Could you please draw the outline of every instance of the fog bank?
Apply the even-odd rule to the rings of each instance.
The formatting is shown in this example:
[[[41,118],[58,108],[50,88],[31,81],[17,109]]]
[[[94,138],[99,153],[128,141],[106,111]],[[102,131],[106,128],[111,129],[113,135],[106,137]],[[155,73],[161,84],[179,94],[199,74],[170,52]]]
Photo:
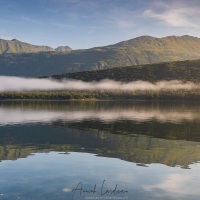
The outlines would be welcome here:
[[[73,91],[84,90],[112,90],[135,91],[145,91],[149,90],[150,91],[177,90],[181,90],[200,89],[200,84],[196,84],[192,82],[187,82],[185,83],[181,81],[176,80],[168,81],[161,81],[154,83],[142,81],[137,81],[126,83],[119,82],[111,80],[103,80],[99,82],[85,82],[77,80],[64,80],[60,81],[51,79],[46,79],[26,78],[16,77],[0,76],[0,92],[13,91],[36,91],[34,90],[40,91],[63,90],[69,90]]]

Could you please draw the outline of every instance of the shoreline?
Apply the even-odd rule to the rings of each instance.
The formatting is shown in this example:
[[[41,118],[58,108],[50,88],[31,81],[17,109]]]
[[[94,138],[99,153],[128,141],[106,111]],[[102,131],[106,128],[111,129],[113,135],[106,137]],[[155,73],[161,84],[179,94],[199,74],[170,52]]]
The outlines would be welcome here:
[[[83,101],[81,102],[88,101],[92,102],[99,101],[105,102],[107,101],[111,101],[142,102],[162,102],[166,101],[171,102],[190,101],[195,102],[200,102],[200,89],[196,90],[184,90],[162,91],[138,91],[134,92],[130,91],[123,91],[119,90],[111,91],[102,90],[90,91],[37,91],[15,92],[0,92],[0,102],[7,101],[61,101],[59,102],[66,101]]]
[[[0,103],[5,102],[40,102],[123,102],[132,103],[130,102],[139,103],[147,102],[158,103],[171,102],[176,103],[185,102],[189,102],[200,103],[200,99],[173,99],[169,98],[171,99],[64,99],[66,100],[62,99],[0,99]]]

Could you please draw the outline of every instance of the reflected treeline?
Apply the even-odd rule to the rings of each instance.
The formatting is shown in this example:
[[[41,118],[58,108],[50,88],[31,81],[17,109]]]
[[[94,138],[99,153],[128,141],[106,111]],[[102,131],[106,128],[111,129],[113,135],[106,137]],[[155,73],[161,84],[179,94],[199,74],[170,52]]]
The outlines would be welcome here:
[[[161,163],[170,166],[175,166],[179,165],[187,169],[191,163],[200,161],[200,111],[200,105],[179,103],[175,104],[165,103],[161,104],[153,103],[111,102],[21,102],[1,102],[0,107],[0,113],[4,114],[0,116],[0,160],[13,160],[26,157],[36,152],[58,151],[59,152],[85,152],[97,154],[99,156],[113,157],[136,163],[140,166],[144,164]]]
[[[105,131],[112,134],[118,134],[130,136],[140,135],[144,135],[150,137],[167,139],[168,140],[185,140],[197,142],[197,141],[200,142],[200,121],[187,122],[187,121],[183,123],[169,123],[171,122],[162,123],[158,121],[154,120],[147,122],[138,123],[138,122],[134,123],[133,121],[125,120],[121,121],[117,121],[106,123],[99,121],[93,120],[89,121],[87,120],[79,122],[69,123],[68,123],[61,121],[54,122],[53,124],[57,126],[61,126],[79,129],[82,130],[94,130]]]
[[[112,157],[136,163],[150,164],[153,163],[161,163],[170,166],[175,166],[179,165],[185,168],[188,168],[189,164],[200,160],[200,142],[192,142],[180,140],[168,140],[149,137],[141,135],[129,136],[118,134],[112,134],[105,131],[93,130],[87,131],[64,127],[55,127],[51,125],[45,125],[37,124],[35,125],[12,126],[8,129],[6,126],[0,128],[1,132],[0,143],[0,156],[1,160],[9,159],[10,160],[14,160],[18,158],[22,158],[30,155],[31,153],[40,152],[56,151],[61,152],[84,152],[97,154],[99,156]]]
[[[138,109],[142,108],[146,110],[154,109],[171,110],[181,111],[182,110],[192,110],[194,111],[196,109],[200,110],[200,105],[198,102],[194,101],[185,101],[187,102],[181,101],[162,101],[155,102],[147,101],[94,101],[80,101],[82,100],[74,101],[55,101],[48,100],[50,101],[44,100],[12,100],[8,100],[6,101],[0,101],[0,108],[7,108],[12,109],[10,108],[31,109],[43,109],[68,110],[108,110],[113,109],[118,110],[131,109],[138,108]]]

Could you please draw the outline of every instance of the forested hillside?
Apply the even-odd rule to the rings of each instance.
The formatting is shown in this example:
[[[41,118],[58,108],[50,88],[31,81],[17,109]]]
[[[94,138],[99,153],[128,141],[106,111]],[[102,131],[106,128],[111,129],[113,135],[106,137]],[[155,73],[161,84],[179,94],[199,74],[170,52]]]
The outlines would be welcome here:
[[[164,63],[152,64],[136,66],[123,67],[103,70],[97,70],[81,72],[74,73],[70,73],[59,75],[52,75],[51,78],[57,79],[61,79],[65,78],[70,79],[74,79],[81,80],[89,82],[90,81],[99,81],[105,79],[109,79],[117,81],[128,82],[140,80],[146,81],[155,82],[163,80],[178,80],[185,81],[200,82],[200,60],[194,60],[192,61],[181,61]]]

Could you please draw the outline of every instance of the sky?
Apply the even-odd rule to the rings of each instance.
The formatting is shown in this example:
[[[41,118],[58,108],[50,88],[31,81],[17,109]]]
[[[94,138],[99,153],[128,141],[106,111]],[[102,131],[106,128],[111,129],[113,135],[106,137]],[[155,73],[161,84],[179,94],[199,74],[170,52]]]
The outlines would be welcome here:
[[[58,46],[69,46],[73,49],[84,49],[112,44],[144,35],[148,35],[156,37],[162,37],[170,35],[190,35],[200,37],[200,0],[111,0],[0,0],[0,38],[9,40],[13,39],[17,39],[21,41],[37,45],[46,45],[55,48]]]

